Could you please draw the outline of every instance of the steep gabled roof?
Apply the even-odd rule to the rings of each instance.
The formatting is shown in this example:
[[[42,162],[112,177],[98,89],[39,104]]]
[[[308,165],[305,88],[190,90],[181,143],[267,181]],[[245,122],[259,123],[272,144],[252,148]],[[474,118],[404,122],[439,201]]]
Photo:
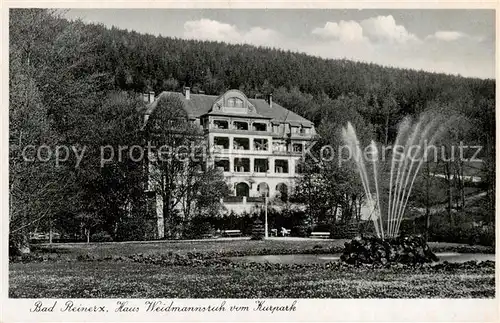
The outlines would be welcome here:
[[[160,98],[164,96],[176,96],[184,103],[184,107],[187,113],[189,118],[194,119],[210,112],[213,104],[220,96],[196,94],[191,93],[189,101],[182,93],[164,91],[154,99],[156,100],[148,105],[145,114],[150,115],[155,109]],[[255,107],[256,112],[255,116],[262,116],[270,119],[274,122],[284,123],[301,124],[307,126],[311,126],[312,122],[302,117],[274,102],[271,108],[265,99],[248,99],[251,104]]]

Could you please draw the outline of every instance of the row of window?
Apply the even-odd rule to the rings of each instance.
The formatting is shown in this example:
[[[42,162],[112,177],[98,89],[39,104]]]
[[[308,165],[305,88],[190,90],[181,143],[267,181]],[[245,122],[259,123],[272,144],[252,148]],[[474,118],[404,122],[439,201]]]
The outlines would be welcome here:
[[[252,129],[250,130],[257,131],[263,131],[263,132],[267,131],[267,124],[258,122],[253,122],[250,126],[248,122],[240,121],[233,121],[230,128],[230,123],[226,120],[214,120],[211,128],[214,129],[222,129],[247,130]]]
[[[232,149],[237,150],[250,150],[250,142],[249,138],[233,138],[233,145]],[[260,138],[254,138],[252,150],[259,151],[265,151],[269,150],[268,139]],[[215,148],[221,150],[225,150],[229,149],[230,145],[230,139],[227,137],[214,137],[214,144]],[[280,141],[273,141],[273,145],[272,150],[279,152],[288,152],[289,148],[286,142]],[[293,143],[291,147],[291,152],[303,152],[303,143]]]
[[[250,158],[234,158],[233,169],[230,169],[230,162],[228,159],[224,159],[216,160],[214,166],[219,169],[225,172],[232,171],[238,173],[247,173],[251,171],[250,162]],[[268,159],[264,159],[254,158],[253,172],[258,173],[266,173],[270,171],[269,163]],[[274,173],[278,173],[287,174],[290,172],[288,160],[279,159],[275,159],[274,164]],[[297,167],[296,171],[300,174],[300,167]]]
[[[244,196],[249,197],[250,187],[246,182],[234,183],[235,191],[235,196]],[[282,198],[286,198],[289,190],[287,185],[283,183],[280,183],[275,186],[276,195],[278,195]],[[257,191],[263,196],[269,196],[269,184],[262,182],[257,185]]]
[[[267,131],[267,124],[260,122],[254,122],[250,123],[245,121],[232,121],[231,126],[227,120],[213,120],[212,129],[225,129],[242,130],[246,131],[250,130],[255,131],[260,131],[264,132]],[[290,126],[290,134],[308,135],[312,133],[312,128],[295,126]],[[285,124],[274,124],[272,127],[272,131],[275,133],[285,133]]]

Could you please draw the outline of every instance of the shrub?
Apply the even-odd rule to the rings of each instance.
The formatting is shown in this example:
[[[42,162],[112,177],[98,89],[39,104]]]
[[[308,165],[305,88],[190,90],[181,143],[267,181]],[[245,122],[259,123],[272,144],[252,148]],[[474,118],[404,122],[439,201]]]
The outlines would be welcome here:
[[[359,235],[366,236],[374,235],[376,234],[374,225],[372,220],[361,220],[359,224]]]
[[[495,242],[495,230],[493,225],[483,226],[475,224],[471,222],[463,223],[459,222],[454,224],[453,225],[444,221],[440,221],[437,223],[432,223],[429,229],[429,240],[432,241],[456,243],[464,243],[472,245],[477,244],[488,246],[494,246]]]
[[[331,226],[330,233],[330,238],[337,239],[348,239],[353,238],[361,234],[366,235],[373,235],[372,233],[373,223],[370,221],[369,223],[365,221],[364,223],[353,222],[349,223],[338,224]]]
[[[264,221],[264,211],[262,210],[252,213],[245,212],[241,214],[236,214],[233,212],[227,214],[215,216],[216,215],[201,215],[189,220],[185,225],[185,229],[183,231],[183,238],[191,238],[194,236],[188,231],[195,231],[199,230],[195,226],[199,225],[204,222],[209,223],[215,230],[231,230],[235,229],[240,230],[243,236],[251,236],[254,221],[258,218],[262,221]],[[270,207],[268,211],[268,223],[269,229],[278,229],[278,232],[283,227],[287,229],[290,229],[296,226],[301,226],[309,223],[308,216],[303,211],[291,210],[285,210],[279,211]]]
[[[495,230],[494,226],[490,225],[490,226],[485,227],[482,229],[478,238],[478,244],[488,246],[494,246],[495,244]]]
[[[300,226],[296,226],[292,227],[291,232],[291,236],[298,237],[308,237],[310,236],[312,231],[312,227],[308,225],[298,225]]]
[[[184,238],[191,239],[200,239],[207,235],[212,235],[215,233],[215,229],[207,219],[203,217],[199,216],[192,219],[191,221],[186,227],[183,234]]]
[[[132,218],[127,218],[120,222],[116,233],[115,240],[120,241],[140,241],[145,240],[147,230],[150,226],[144,218],[140,217],[130,217]]]
[[[110,236],[108,232],[104,231],[100,231],[91,235],[90,240],[90,241],[95,242],[109,242],[113,241],[112,237]]]

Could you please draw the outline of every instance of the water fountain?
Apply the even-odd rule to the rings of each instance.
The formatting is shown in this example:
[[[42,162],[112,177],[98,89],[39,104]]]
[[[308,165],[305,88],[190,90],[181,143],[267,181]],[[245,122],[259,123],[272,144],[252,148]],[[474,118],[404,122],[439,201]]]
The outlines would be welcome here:
[[[407,117],[400,123],[395,143],[393,147],[384,147],[383,152],[391,150],[388,195],[386,196],[385,211],[381,207],[381,191],[379,186],[380,170],[380,157],[379,150],[375,142],[371,140],[368,151],[365,149],[363,154],[354,128],[350,122],[343,130],[343,138],[357,167],[365,194],[366,201],[365,206],[371,210],[370,219],[374,224],[376,239],[371,239],[370,244],[372,249],[376,244],[378,249],[386,249],[391,245],[397,244],[396,249],[401,249],[404,237],[399,237],[400,228],[415,180],[420,169],[427,158],[428,152],[445,128],[447,123],[440,117],[434,114],[423,114],[416,123]],[[408,244],[421,246],[423,254],[427,253],[430,258],[434,258],[423,239],[412,238],[406,237]],[[373,181],[369,180],[368,169],[365,160],[371,162]],[[385,253],[390,253],[387,249]],[[387,255],[386,259],[391,258]]]

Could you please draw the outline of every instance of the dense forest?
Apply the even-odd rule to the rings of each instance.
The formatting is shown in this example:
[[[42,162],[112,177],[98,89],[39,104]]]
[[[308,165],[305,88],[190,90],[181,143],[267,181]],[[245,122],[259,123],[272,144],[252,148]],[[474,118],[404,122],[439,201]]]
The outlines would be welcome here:
[[[240,89],[250,97],[263,96],[273,91],[277,102],[318,123],[322,120],[326,104],[344,94],[353,94],[363,99],[366,104],[378,109],[370,118],[370,122],[381,128],[385,121],[388,100],[395,100],[397,108],[390,108],[389,139],[394,136],[395,126],[403,115],[414,115],[424,111],[431,102],[439,102],[449,105],[467,105],[465,113],[474,118],[485,113],[485,100],[494,100],[495,90],[495,81],[470,78],[405,69],[389,68],[376,65],[345,60],[325,59],[295,52],[245,45],[233,45],[217,42],[188,40],[149,35],[94,24],[84,25],[80,22],[72,22],[80,25],[96,42],[96,61],[93,69],[113,76],[114,86],[120,90],[149,91],[179,90],[184,86],[190,86],[195,93],[220,94],[231,88]],[[379,141],[385,133],[381,129]]]
[[[398,123],[406,116],[416,117],[424,111],[437,110],[446,115],[460,115],[458,128],[464,131],[450,134],[450,142],[465,141],[470,144],[482,145],[483,170],[491,207],[494,203],[495,109],[495,80],[485,80],[405,69],[392,68],[346,60],[326,59],[295,52],[260,47],[162,37],[64,19],[59,11],[34,10],[10,10],[10,120],[11,216],[11,229],[20,232],[39,220],[27,217],[42,208],[46,214],[80,213],[78,223],[88,223],[87,232],[105,222],[107,227],[117,227],[124,204],[140,198],[141,193],[136,184],[140,176],[137,166],[119,163],[98,169],[84,163],[79,168],[55,169],[37,163],[27,166],[19,161],[22,145],[47,143],[51,145],[66,144],[95,145],[93,158],[98,158],[98,144],[140,142],[139,133],[140,116],[134,115],[141,103],[136,101],[137,93],[145,91],[178,91],[189,85],[194,93],[219,94],[231,88],[241,89],[248,97],[263,97],[271,92],[276,101],[287,108],[313,121],[324,141],[339,144],[337,133],[349,120],[359,129],[361,140],[373,139],[386,144],[394,141]],[[61,201],[49,207],[33,202],[35,194],[42,194],[44,200]],[[104,213],[107,219],[96,221],[90,214]],[[58,186],[61,177],[72,180],[67,186]],[[58,187],[36,186],[51,180]],[[86,212],[74,211],[80,205],[86,205]],[[450,165],[442,165],[451,173]]]

